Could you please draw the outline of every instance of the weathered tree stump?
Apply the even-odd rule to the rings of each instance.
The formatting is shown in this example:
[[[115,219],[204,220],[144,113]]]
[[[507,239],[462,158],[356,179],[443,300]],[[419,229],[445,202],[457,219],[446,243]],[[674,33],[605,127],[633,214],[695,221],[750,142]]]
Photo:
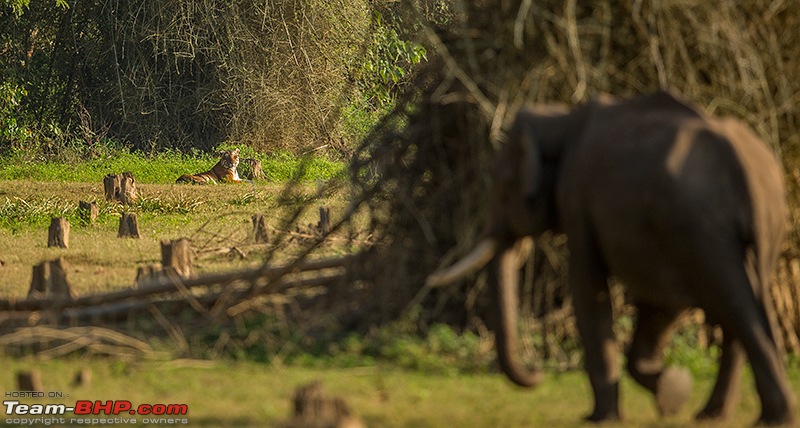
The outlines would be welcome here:
[[[240,165],[244,165],[247,167],[242,169],[242,176],[247,179],[256,180],[261,179],[265,179],[265,174],[264,174],[261,161],[256,159],[250,158],[242,159]]]
[[[82,225],[93,226],[99,214],[99,208],[96,202],[79,201],[79,207],[78,212]]]
[[[107,174],[104,178],[103,182],[104,186],[104,193],[106,200],[114,201],[118,201],[121,193],[121,177],[115,174]]]
[[[133,238],[137,239],[141,238],[139,230],[138,221],[136,214],[123,212],[120,221],[118,232],[118,237],[123,238]]]
[[[269,237],[267,225],[265,218],[262,214],[257,214],[252,216],[252,220],[254,233],[254,239],[255,243],[266,243],[269,241]]]
[[[69,243],[70,225],[68,220],[63,217],[52,218],[48,231],[48,247],[55,247],[68,248]]]
[[[159,278],[164,275],[163,269],[160,265],[156,264],[150,264],[146,265],[137,267],[137,272],[135,282],[135,287],[137,287],[144,283],[155,280]]]
[[[82,368],[81,370],[77,371],[72,383],[72,386],[82,386],[87,387],[91,385],[92,379],[92,372],[90,368]]]
[[[131,172],[123,172],[120,182],[120,192],[119,201],[125,205],[129,205],[134,203],[138,197],[135,178]]]
[[[166,274],[170,269],[183,278],[190,278],[195,276],[195,272],[193,264],[193,258],[191,246],[191,241],[187,238],[178,238],[180,239],[169,241],[161,241],[162,261],[163,270]]]
[[[104,193],[107,200],[119,201],[123,204],[128,205],[134,203],[138,197],[135,179],[131,172],[124,172],[120,175],[114,174],[109,174],[104,177]]]
[[[324,207],[319,207],[319,213],[320,219],[317,225],[317,229],[319,233],[324,234],[322,235],[329,233],[331,228],[330,213],[330,208]]]
[[[352,412],[346,402],[341,398],[327,396],[323,390],[320,381],[296,388],[294,398],[294,414],[291,420],[284,424],[285,428],[306,427],[320,427],[350,428],[363,427],[364,425]]]
[[[33,266],[31,283],[28,295],[29,298],[36,297],[61,297],[69,299],[74,297],[66,277],[66,270],[67,266],[66,262],[62,257],[54,260],[45,261]]]
[[[40,372],[33,370],[35,371],[21,371],[17,372],[18,391],[37,392],[43,392],[44,390],[41,379],[41,375]]]

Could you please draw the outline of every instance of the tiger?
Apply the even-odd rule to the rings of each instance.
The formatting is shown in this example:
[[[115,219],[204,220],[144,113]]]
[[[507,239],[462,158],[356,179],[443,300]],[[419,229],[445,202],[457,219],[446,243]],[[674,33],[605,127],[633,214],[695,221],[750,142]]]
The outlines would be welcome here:
[[[176,183],[211,184],[216,184],[220,181],[226,181],[236,183],[242,182],[238,174],[237,169],[239,162],[239,148],[232,150],[224,150],[219,152],[220,160],[211,170],[193,175],[185,174],[176,179]]]

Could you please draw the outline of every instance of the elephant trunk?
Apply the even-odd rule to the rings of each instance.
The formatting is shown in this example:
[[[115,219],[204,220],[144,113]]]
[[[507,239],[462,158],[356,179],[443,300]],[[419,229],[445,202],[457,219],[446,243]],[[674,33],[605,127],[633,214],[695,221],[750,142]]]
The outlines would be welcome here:
[[[498,311],[499,323],[495,333],[499,364],[502,370],[513,383],[525,387],[534,387],[542,380],[542,372],[538,370],[529,370],[523,366],[517,356],[518,330],[518,316],[519,300],[518,296],[519,276],[519,250],[518,245],[505,247],[491,262],[489,276],[492,289],[496,290],[496,302]]]
[[[426,283],[430,287],[444,286],[464,277],[484,267],[492,258],[496,254],[497,241],[488,238],[483,240],[466,256],[462,259],[446,269],[435,272],[429,276]]]

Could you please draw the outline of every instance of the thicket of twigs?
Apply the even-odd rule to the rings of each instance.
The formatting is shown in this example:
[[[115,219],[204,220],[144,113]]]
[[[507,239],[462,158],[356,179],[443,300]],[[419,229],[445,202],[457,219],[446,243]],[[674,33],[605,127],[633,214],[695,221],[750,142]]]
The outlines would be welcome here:
[[[94,87],[107,93],[106,98],[92,97],[93,102],[107,104],[90,106],[96,121],[114,123],[119,135],[139,144],[150,142],[159,146],[178,146],[208,149],[229,136],[260,150],[324,144],[337,133],[331,128],[337,124],[336,107],[342,104],[346,79],[360,54],[370,23],[369,8],[365,2],[309,1],[294,2],[219,2],[137,1],[98,5],[98,11],[108,22],[102,22],[99,29],[110,33],[96,39],[105,41],[93,59],[108,61],[108,69],[117,76]]]
[[[437,58],[426,68],[418,97],[409,97],[363,147],[355,167],[376,162],[384,167],[381,181],[360,183],[369,195],[375,234],[381,244],[374,248],[369,280],[374,286],[373,297],[365,314],[384,321],[415,305],[421,305],[420,325],[441,320],[464,326],[483,326],[487,309],[482,276],[445,289],[428,289],[423,285],[426,274],[468,252],[479,238],[485,216],[491,159],[502,138],[502,131],[523,101],[583,102],[604,91],[621,97],[669,87],[694,101],[711,114],[736,116],[748,122],[780,155],[786,168],[793,224],[799,219],[797,180],[800,176],[800,133],[800,82],[794,77],[800,68],[800,34],[794,30],[800,22],[800,4],[784,1],[752,2],[717,1],[709,2],[677,0],[617,2],[502,0],[458,3],[464,12],[462,21],[448,30],[425,29],[424,36]],[[534,284],[522,292],[529,314],[556,314],[537,321],[539,332],[548,331],[556,342],[569,343],[575,334],[569,322],[550,323],[551,319],[570,320],[562,308],[565,265],[563,238],[539,242],[525,271]],[[773,290],[781,317],[786,346],[795,353],[800,352],[797,335],[800,330],[800,273],[797,262],[800,237],[793,227]],[[394,127],[398,118],[407,118],[408,126]]]

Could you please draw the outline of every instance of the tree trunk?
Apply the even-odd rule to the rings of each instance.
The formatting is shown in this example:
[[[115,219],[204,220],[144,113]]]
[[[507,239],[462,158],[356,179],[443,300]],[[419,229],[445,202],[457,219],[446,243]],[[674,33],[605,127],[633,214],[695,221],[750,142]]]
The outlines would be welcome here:
[[[63,217],[52,218],[48,233],[48,247],[55,247],[68,248],[70,229],[70,225],[67,219]]]

